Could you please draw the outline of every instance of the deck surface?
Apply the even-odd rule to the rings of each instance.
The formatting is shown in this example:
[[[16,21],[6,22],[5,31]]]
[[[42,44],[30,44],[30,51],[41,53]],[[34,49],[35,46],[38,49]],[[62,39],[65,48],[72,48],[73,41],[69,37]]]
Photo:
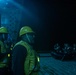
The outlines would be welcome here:
[[[74,59],[75,60],[63,61],[53,58],[49,53],[44,54],[46,53],[42,54],[40,54],[40,64],[41,68],[40,71],[40,75],[76,75],[76,60]]]

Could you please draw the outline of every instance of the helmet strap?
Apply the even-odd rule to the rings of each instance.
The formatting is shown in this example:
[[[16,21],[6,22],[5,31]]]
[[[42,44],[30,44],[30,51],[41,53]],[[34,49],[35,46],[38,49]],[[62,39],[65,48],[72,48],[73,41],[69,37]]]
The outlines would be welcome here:
[[[27,34],[26,35],[26,36],[30,44],[30,40]]]

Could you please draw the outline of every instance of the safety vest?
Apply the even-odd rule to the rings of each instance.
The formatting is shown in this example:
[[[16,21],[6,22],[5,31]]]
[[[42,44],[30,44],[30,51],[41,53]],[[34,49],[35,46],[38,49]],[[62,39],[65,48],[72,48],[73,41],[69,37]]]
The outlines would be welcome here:
[[[21,40],[21,41],[16,44],[15,46],[20,45],[24,46],[27,50],[27,54],[24,64],[24,69],[25,75],[31,75],[29,74],[34,75],[38,75],[38,71],[40,67],[39,62],[39,58],[36,54],[36,53],[31,46],[27,43]],[[35,69],[36,67],[36,71]]]
[[[8,54],[6,54],[1,58],[0,59],[0,68],[8,67],[9,58]],[[9,46],[5,45],[4,47],[4,44],[1,40],[0,42],[0,55],[2,53],[6,53],[6,48]]]

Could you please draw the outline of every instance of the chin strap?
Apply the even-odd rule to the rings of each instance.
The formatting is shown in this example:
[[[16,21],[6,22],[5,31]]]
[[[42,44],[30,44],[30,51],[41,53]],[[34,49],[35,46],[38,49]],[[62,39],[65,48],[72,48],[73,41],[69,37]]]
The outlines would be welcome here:
[[[30,44],[30,40],[27,34],[26,35],[26,36]]]

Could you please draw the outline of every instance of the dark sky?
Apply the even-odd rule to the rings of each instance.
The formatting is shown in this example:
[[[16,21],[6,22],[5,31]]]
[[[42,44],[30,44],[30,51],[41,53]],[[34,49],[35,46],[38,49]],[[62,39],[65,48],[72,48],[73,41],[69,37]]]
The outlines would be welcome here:
[[[21,1],[15,0],[17,1],[21,4],[26,8],[31,11],[35,16],[36,14],[37,19],[36,17],[37,21],[35,19],[33,20],[30,19],[30,22],[28,17],[28,20],[26,17],[26,15],[24,15],[25,13],[23,15],[21,23],[23,25],[29,25],[36,31],[37,35],[37,39],[36,43],[38,43],[37,45],[39,46],[36,46],[40,48],[39,49],[43,50],[47,50],[51,49],[51,45],[55,44],[56,42],[63,43],[67,42],[70,43],[75,43],[76,41],[76,13],[75,11],[76,7],[76,3],[75,1],[63,0],[65,1],[61,0],[62,1],[56,0],[58,1],[52,0],[43,0],[45,1],[41,0],[27,0],[29,1],[24,0],[24,2],[19,2]],[[28,21],[26,23],[25,20],[26,20]]]

